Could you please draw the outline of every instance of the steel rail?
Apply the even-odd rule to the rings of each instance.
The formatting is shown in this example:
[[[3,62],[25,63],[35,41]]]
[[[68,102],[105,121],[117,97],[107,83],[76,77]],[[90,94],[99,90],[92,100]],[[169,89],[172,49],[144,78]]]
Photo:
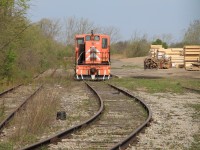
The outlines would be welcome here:
[[[0,132],[6,124],[11,120],[9,119],[13,119],[12,118],[19,110],[21,108],[26,104],[28,100],[32,98],[38,91],[40,91],[43,86],[42,84],[34,93],[25,100],[11,113],[0,123]],[[1,93],[0,92],[0,97],[1,97],[6,94],[14,90],[23,85],[25,84],[22,83],[9,89],[4,91]],[[35,79],[40,75],[44,73],[46,71],[43,71],[43,72],[39,74],[35,77],[32,79]],[[53,73],[50,75],[52,77],[55,73],[57,69],[54,69]]]
[[[190,91],[198,93],[200,93],[200,90],[199,89],[189,88],[191,87],[182,86],[182,88],[183,88]]]
[[[20,84],[18,85],[4,91],[1,93],[0,92],[0,97],[4,96],[3,95],[8,93],[14,90],[23,85],[24,84]]]
[[[151,120],[152,116],[152,112],[149,107],[146,103],[145,101],[130,93],[126,91],[111,84],[108,84],[108,85],[117,90],[120,92],[121,92],[130,97],[135,99],[137,101],[144,107],[148,114],[148,118],[146,119],[144,123],[143,123],[136,129],[126,138],[123,140],[119,142],[114,146],[109,150],[123,150],[127,148],[133,141],[137,134],[141,132],[147,125],[148,127],[148,125]]]
[[[32,97],[36,95],[36,92],[37,94],[39,90],[40,91],[42,87],[41,85],[39,88],[26,99],[13,111],[0,123],[0,131],[4,128],[2,127],[6,127],[5,126],[14,116],[28,101],[29,100],[32,98],[34,98]]]
[[[76,131],[82,128],[83,127],[84,127],[91,123],[101,115],[104,109],[104,104],[102,99],[98,93],[97,93],[95,89],[93,89],[86,81],[85,83],[89,89],[93,90],[92,91],[97,97],[99,101],[99,105],[100,105],[99,109],[97,113],[87,120],[75,126],[65,130],[59,132],[52,136],[48,138],[35,143],[22,148],[21,149],[21,150],[25,150],[36,149],[38,148],[54,142],[56,142],[66,137],[75,131]]]

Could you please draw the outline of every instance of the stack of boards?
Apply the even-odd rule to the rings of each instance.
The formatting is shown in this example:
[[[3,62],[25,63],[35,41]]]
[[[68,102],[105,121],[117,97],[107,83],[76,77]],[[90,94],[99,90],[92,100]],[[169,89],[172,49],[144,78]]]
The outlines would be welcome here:
[[[183,47],[185,48],[171,48],[165,49],[161,46],[163,45],[151,45],[150,53],[150,57],[157,57],[161,54],[165,57],[171,57],[172,67],[180,68],[184,68],[183,67],[187,70],[200,70],[200,68],[198,68],[198,63],[200,66],[200,46],[196,45],[186,46]]]
[[[194,45],[192,46],[184,46],[184,66],[186,70],[200,70],[200,46],[196,46]]]
[[[184,67],[184,63],[183,48],[171,48],[165,49],[161,46],[163,45],[151,45],[150,53],[151,57],[155,57],[157,55],[163,54],[164,57],[169,58],[169,57],[171,58],[172,66],[173,67],[179,68],[183,68]],[[158,53],[160,54],[157,54]]]

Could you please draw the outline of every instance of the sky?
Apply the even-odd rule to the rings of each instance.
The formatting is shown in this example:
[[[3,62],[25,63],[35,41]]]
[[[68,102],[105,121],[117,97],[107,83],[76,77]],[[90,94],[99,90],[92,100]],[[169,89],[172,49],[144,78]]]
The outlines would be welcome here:
[[[120,30],[121,38],[123,40],[129,40],[136,33],[139,35],[146,35],[150,38],[161,37],[164,35],[172,35],[171,42],[175,41],[176,42],[181,40],[185,32],[191,23],[195,20],[200,20],[200,0],[98,0],[56,0],[30,0],[31,7],[28,12],[28,16],[32,22],[37,22],[43,18],[58,19],[64,20],[65,18],[72,17],[89,19],[89,21],[93,22],[97,25],[105,27],[114,26]]]

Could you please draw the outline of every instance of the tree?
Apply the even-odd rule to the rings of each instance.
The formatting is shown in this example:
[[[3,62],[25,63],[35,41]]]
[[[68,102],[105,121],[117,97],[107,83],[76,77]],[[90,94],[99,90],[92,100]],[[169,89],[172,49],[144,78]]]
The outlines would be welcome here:
[[[168,49],[168,47],[167,43],[162,41],[163,40],[157,39],[155,39],[157,40],[151,43],[154,45],[162,45],[164,49],[165,48],[166,49],[167,47]]]
[[[81,34],[90,33],[92,29],[95,33],[97,30],[97,29],[94,24],[94,23],[89,21],[88,19],[82,18],[79,19],[75,17],[70,17],[66,19],[65,22],[66,27],[65,28],[66,32],[67,44],[72,45],[74,44],[74,38],[76,34]]]
[[[184,36],[183,41],[185,44],[200,44],[200,20],[196,20],[192,22],[186,32]]]
[[[92,31],[93,29],[94,33],[106,34],[109,35],[111,39],[111,43],[115,43],[119,41],[121,36],[120,37],[119,30],[119,29],[113,26],[105,27],[101,27],[96,25],[92,22],[87,19],[83,18],[70,17],[65,20],[65,26],[66,24],[65,30],[66,34],[67,44],[72,45],[74,44],[74,38],[76,34],[84,34],[91,33],[91,29]]]
[[[39,20],[38,26],[39,25],[42,32],[43,32],[44,36],[48,37],[46,38],[56,39],[57,35],[58,37],[61,32],[61,28],[60,21],[58,20],[52,20],[44,18],[44,20],[43,18],[40,22]]]
[[[120,41],[121,36],[119,32],[120,30],[117,28],[113,26],[108,26],[110,27],[102,27],[101,31],[102,30],[101,32],[110,36],[111,40],[111,44],[118,43],[116,42]]]

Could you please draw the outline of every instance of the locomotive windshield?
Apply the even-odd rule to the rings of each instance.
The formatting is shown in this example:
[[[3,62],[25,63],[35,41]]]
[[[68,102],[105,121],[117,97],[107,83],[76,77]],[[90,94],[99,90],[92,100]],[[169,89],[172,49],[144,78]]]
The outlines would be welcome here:
[[[86,41],[90,41],[91,40],[91,36],[87,35],[86,37]]]
[[[99,36],[95,36],[94,39],[95,41],[99,41],[100,39],[100,37]]]
[[[84,44],[84,38],[77,38],[77,46],[80,44]]]
[[[99,41],[100,40],[100,36],[97,36],[97,35],[93,37],[94,39],[94,41]],[[90,41],[91,40],[91,36],[89,35],[88,34],[85,38],[86,41]]]

